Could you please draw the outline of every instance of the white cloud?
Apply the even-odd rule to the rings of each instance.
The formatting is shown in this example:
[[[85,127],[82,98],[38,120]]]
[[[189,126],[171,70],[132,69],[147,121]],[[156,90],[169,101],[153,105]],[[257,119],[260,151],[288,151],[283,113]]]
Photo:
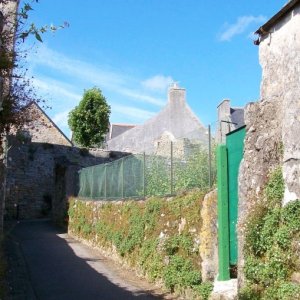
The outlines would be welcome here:
[[[96,64],[92,64],[71,58],[50,49],[42,45],[36,56],[30,56],[31,74],[34,75],[33,84],[36,88],[38,94],[44,98],[49,100],[47,104],[53,109],[47,112],[57,126],[68,136],[70,132],[68,125],[68,114],[78,103],[82,97],[83,89],[93,86],[99,86],[107,97],[111,106],[111,122],[118,122],[141,123],[155,115],[156,111],[166,103],[166,87],[173,81],[170,76],[157,75],[147,79],[139,78],[125,74],[119,70],[115,70]],[[132,101],[137,102],[137,107],[133,107]],[[150,105],[153,105],[153,112],[151,110]]]
[[[249,15],[251,16],[240,16],[234,24],[230,24],[226,23],[224,26],[224,29],[219,38],[220,41],[231,41],[231,40],[234,36],[239,35],[243,33],[248,29],[251,24],[263,23],[265,22],[267,18],[266,17],[261,15],[257,16],[253,16]]]
[[[144,88],[151,90],[165,91],[170,84],[174,81],[171,76],[170,76],[157,75],[145,80],[141,83]]]
[[[55,114],[52,119],[55,124],[59,127],[61,127],[67,129],[68,127],[68,118],[69,110],[66,110],[66,111],[59,113]]]
[[[106,71],[89,64],[82,61],[70,58],[64,55],[50,49],[45,46],[41,46],[38,51],[36,56],[32,59],[34,63],[38,65],[42,65],[53,69],[59,71],[64,74],[71,75],[72,77],[76,77],[97,85],[101,84],[102,86],[109,87],[122,84],[124,79],[117,74],[112,72]]]
[[[77,103],[80,99],[82,95],[72,92],[72,87],[64,84],[62,82],[48,78],[39,79],[35,78],[32,80],[33,84],[40,92],[50,94],[57,97],[58,98],[62,101],[68,100],[72,100]]]
[[[158,106],[162,106],[165,104],[165,100],[150,96],[140,92],[131,90],[129,89],[124,88],[120,89],[120,91],[122,94],[131,98],[141,100],[145,102],[153,104]]]
[[[117,113],[124,115],[136,121],[145,121],[153,116],[156,113],[141,109],[140,109],[133,107],[116,104],[112,104],[112,110]]]
[[[116,104],[112,104],[111,106],[114,114],[115,113],[124,116],[134,122],[138,123],[143,122],[152,117],[155,113],[145,110],[123,105]],[[68,128],[68,115],[71,109],[55,114],[52,118],[53,122],[59,127],[63,129],[66,133],[69,129]]]
[[[100,66],[89,64],[85,62],[67,57],[50,49],[43,45],[39,49],[38,53],[31,60],[32,66],[41,66],[50,68],[63,74],[81,81],[87,82],[90,86],[93,85],[112,91],[120,95],[132,97],[133,100],[160,106],[162,106],[166,101],[156,97],[151,96],[150,94],[136,88],[141,80],[135,78],[131,78],[121,72],[108,70]]]

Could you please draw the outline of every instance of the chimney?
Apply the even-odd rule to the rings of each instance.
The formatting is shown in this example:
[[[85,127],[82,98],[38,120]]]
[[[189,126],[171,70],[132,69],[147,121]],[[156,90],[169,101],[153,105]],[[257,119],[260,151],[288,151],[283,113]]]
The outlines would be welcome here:
[[[231,131],[230,130],[231,126],[230,121],[231,121],[230,114],[230,101],[229,99],[225,99],[218,105],[217,109],[217,113],[218,117],[217,123],[216,142],[220,144],[225,144],[226,142],[226,134]]]
[[[168,103],[173,104],[185,104],[186,100],[186,90],[183,88],[179,87],[178,83],[176,82],[175,82],[169,87],[168,94]]]

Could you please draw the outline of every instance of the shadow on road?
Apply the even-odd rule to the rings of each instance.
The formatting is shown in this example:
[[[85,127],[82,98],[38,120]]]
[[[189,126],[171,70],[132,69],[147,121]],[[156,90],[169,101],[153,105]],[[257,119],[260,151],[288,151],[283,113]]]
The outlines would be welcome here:
[[[57,229],[48,221],[24,221],[17,224],[13,231],[13,235],[18,244],[25,259],[27,271],[36,299],[47,300],[71,300],[84,299],[91,300],[95,299],[104,300],[119,300],[134,299],[138,300],[151,299],[163,299],[163,296],[150,295],[149,291],[138,290],[130,291],[124,287],[113,283],[105,276],[101,274],[91,267],[89,263],[97,263],[101,259],[89,257],[85,259],[78,257],[73,250],[64,239],[57,235],[64,233]]]

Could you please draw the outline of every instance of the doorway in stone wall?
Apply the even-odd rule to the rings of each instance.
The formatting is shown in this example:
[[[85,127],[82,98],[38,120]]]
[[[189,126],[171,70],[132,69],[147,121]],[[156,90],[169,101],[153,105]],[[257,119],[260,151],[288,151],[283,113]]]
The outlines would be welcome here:
[[[53,202],[52,214],[52,218],[56,223],[58,219],[60,219],[62,212],[62,210],[65,210],[65,206],[66,188],[66,169],[67,169],[65,165],[57,163],[55,166],[55,190]]]

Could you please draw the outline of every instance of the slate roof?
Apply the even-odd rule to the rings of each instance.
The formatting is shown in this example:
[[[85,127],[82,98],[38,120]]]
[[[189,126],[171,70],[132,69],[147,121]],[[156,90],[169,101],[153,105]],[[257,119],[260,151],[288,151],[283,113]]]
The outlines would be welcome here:
[[[111,124],[109,134],[109,139],[115,138],[116,137],[122,134],[128,130],[133,128],[137,125],[129,124],[113,124],[115,123]]]
[[[230,108],[231,118],[231,122],[236,123],[235,128],[238,128],[245,125],[244,116],[244,108]]]
[[[138,125],[118,136],[107,141],[107,146],[108,150],[120,151],[136,153],[146,152],[147,154],[153,153],[155,147],[155,143],[165,132],[169,132],[177,139],[187,138],[191,140],[195,140],[200,141],[203,145],[207,145],[207,129],[202,124],[198,118],[193,112],[186,102],[186,90],[175,85],[169,88],[168,102],[164,108],[159,113],[148,120],[142,125]]]

